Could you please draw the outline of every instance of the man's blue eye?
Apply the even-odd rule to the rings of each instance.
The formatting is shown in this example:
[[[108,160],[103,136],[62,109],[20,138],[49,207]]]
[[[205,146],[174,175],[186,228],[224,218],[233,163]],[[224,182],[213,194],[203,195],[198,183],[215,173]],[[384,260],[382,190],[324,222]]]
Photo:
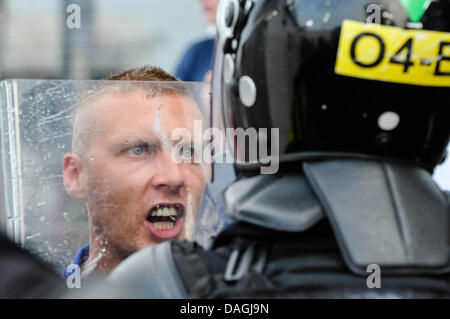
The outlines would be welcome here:
[[[130,153],[135,156],[140,156],[146,151],[146,147],[144,146],[133,146],[135,147],[131,147],[128,151],[128,153]]]

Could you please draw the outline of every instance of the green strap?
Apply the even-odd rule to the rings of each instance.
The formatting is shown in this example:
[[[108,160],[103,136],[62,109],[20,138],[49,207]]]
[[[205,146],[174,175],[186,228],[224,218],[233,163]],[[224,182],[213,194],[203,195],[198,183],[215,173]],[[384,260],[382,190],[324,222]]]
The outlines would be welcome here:
[[[419,22],[428,8],[432,0],[399,0],[399,1],[403,6],[408,13],[409,17],[412,22]]]

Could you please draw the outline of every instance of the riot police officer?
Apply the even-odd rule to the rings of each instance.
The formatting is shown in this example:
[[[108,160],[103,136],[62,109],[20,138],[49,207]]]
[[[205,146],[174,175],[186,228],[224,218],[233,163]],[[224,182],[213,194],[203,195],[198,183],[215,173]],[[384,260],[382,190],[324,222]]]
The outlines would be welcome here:
[[[236,221],[221,232],[208,251],[190,242],[173,241],[147,248],[131,256],[115,269],[110,280],[133,289],[138,297],[178,298],[187,297],[449,297],[449,195],[437,187],[431,176],[434,169],[443,159],[450,133],[448,96],[450,92],[450,1],[418,1],[357,0],[262,0],[256,1],[222,0],[219,6],[217,19],[218,33],[213,79],[213,119],[219,118],[225,127],[279,129],[278,139],[260,133],[257,138],[275,146],[280,152],[253,160],[244,155],[249,142],[234,146],[235,139],[229,135],[229,143],[237,150],[236,179],[223,193],[227,213]],[[261,174],[261,169],[270,160],[280,164],[276,174]]]

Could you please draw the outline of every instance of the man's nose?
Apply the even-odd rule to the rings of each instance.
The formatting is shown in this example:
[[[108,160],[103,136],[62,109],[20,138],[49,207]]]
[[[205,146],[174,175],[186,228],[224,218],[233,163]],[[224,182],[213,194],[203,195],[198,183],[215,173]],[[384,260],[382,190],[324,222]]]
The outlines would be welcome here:
[[[152,181],[153,187],[156,189],[168,192],[175,194],[181,190],[184,185],[184,176],[183,171],[181,165],[173,161],[170,155],[166,154],[161,161],[156,173]]]

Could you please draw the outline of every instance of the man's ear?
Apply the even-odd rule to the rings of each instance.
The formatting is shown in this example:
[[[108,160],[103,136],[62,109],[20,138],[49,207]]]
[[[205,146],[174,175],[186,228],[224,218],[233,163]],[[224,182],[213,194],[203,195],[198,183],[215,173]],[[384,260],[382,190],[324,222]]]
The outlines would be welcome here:
[[[87,200],[86,191],[86,183],[84,179],[84,173],[83,160],[78,154],[74,153],[69,153],[64,156],[62,167],[64,184],[65,188],[69,195],[75,198],[83,200]]]

